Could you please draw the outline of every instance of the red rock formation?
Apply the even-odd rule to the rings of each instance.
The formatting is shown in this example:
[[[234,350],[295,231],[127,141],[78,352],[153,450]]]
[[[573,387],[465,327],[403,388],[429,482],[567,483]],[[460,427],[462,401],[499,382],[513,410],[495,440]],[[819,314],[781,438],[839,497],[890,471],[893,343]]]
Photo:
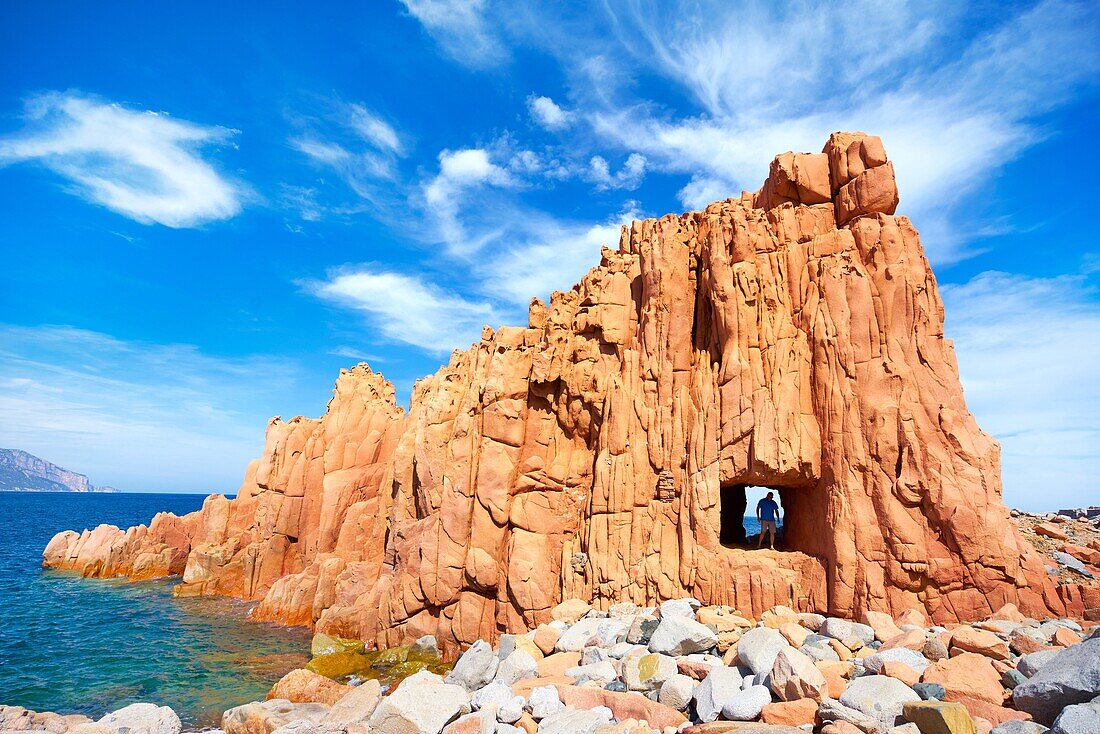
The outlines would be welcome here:
[[[254,615],[389,645],[429,632],[457,644],[542,622],[562,598],[581,597],[599,605],[691,595],[755,615],[776,604],[854,617],[865,611],[924,607],[936,621],[980,618],[1010,601],[1029,614],[1076,614],[1100,604],[1097,588],[1053,584],[1033,550],[1017,533],[1001,500],[998,444],[980,430],[965,406],[951,342],[943,337],[943,306],[916,231],[907,218],[893,215],[898,199],[893,170],[878,137],[837,132],[821,154],[781,154],[760,191],[710,205],[703,211],[634,222],[574,289],[531,304],[528,327],[486,328],[480,341],[416,384],[408,414],[395,404],[393,387],[364,364],[342,372],[324,417],[270,423],[263,458],[251,464],[237,499],[210,497],[201,511],[181,519],[160,514],[150,528],[59,534],[45,551],[45,564],[95,575],[184,572],[180,594],[226,594],[261,600]],[[723,493],[736,495],[744,484],[778,488],[786,511],[786,552],[737,550],[719,545]]]

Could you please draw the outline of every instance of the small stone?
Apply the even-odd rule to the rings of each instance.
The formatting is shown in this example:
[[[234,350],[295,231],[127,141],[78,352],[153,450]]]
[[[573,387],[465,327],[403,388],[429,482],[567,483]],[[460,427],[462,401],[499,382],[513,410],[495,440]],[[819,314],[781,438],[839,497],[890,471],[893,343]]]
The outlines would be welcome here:
[[[618,673],[614,665],[609,661],[604,661],[574,667],[566,670],[565,675],[574,679],[577,685],[590,681],[594,681],[602,686],[618,677]]]
[[[998,660],[1006,660],[1010,657],[1008,643],[991,632],[967,626],[963,626],[954,631],[951,638],[951,646],[960,650],[979,654]]]
[[[494,711],[514,696],[510,683],[495,680],[472,694],[471,705],[474,710],[480,710],[484,709]]]
[[[613,692],[626,692],[629,690],[627,684],[619,680],[612,680],[604,685],[604,689]]]
[[[517,722],[522,716],[526,702],[522,696],[514,696],[504,703],[497,711],[497,719],[502,722],[509,724]]]
[[[1017,661],[1017,669],[1024,675],[1029,678],[1035,675],[1039,670],[1053,659],[1060,651],[1054,648],[1024,655]]]
[[[903,715],[905,719],[916,724],[922,734],[976,734],[976,726],[965,706],[959,703],[951,703],[939,701],[921,701],[904,704]]]
[[[735,721],[752,721],[759,717],[764,706],[772,702],[771,692],[768,687],[761,685],[755,685],[734,694],[724,701],[721,711],[724,718]]]
[[[679,711],[685,711],[690,703],[697,683],[693,678],[682,674],[677,674],[672,676],[662,684],[658,697],[658,701],[663,704]]]
[[[536,629],[534,633],[533,640],[535,644],[545,656],[552,653],[560,636],[560,632],[557,630],[544,624],[540,624]]]
[[[1017,686],[1027,682],[1028,678],[1021,672],[1015,669],[1010,669],[1003,672],[1001,680],[1003,685],[1010,690],[1014,689]]]
[[[912,686],[913,690],[918,693],[922,700],[928,701],[931,700],[943,701],[946,697],[946,692],[945,687],[937,683],[920,682]]]
[[[1065,647],[1069,647],[1077,644],[1081,642],[1081,636],[1068,628],[1061,627],[1054,631],[1052,638],[1053,644]]]
[[[552,686],[543,686],[532,689],[527,699],[527,706],[535,719],[541,719],[563,711],[565,707],[561,700],[556,687]]]
[[[920,681],[920,674],[907,665],[900,662],[891,660],[884,663],[880,670],[881,674],[898,680],[911,687]]]
[[[622,620],[603,618],[593,618],[589,617],[578,621],[563,632],[557,641],[555,649],[559,651],[573,651],[580,652],[594,639],[608,646],[619,641],[619,637],[627,632],[627,626]]]
[[[1050,730],[1034,721],[1012,720],[997,725],[991,730],[991,734],[1044,734]]]
[[[903,663],[918,673],[922,673],[931,663],[920,653],[908,648],[891,648],[877,652],[863,659],[864,667],[873,673],[878,673],[886,662],[891,661]]]
[[[766,724],[789,726],[791,727],[810,726],[814,724],[819,704],[816,700],[809,699],[802,699],[794,701],[765,704],[761,712],[762,721]]]
[[[500,663],[494,678],[508,686],[522,679],[538,677],[538,663],[529,653],[521,649],[516,649]]]
[[[850,650],[855,650],[870,644],[875,638],[874,630],[870,626],[834,617],[828,617],[819,630],[820,634],[837,640]]]
[[[698,599],[690,598],[667,600],[659,605],[660,617],[662,620],[673,616],[685,617],[692,620],[696,618],[696,610],[702,606]]]
[[[633,620],[628,631],[626,641],[632,644],[648,645],[653,633],[657,628],[660,621],[651,615],[638,615]]]
[[[1036,534],[1045,536],[1057,540],[1063,541],[1068,540],[1068,535],[1055,525],[1048,523],[1039,523],[1033,526],[1033,529]]]
[[[862,616],[860,621],[864,624],[872,628],[875,638],[881,642],[886,642],[901,635],[902,631],[888,614],[872,611],[865,611]]]
[[[470,695],[462,686],[447,683],[411,682],[415,675],[402,682],[393,693],[385,697],[375,710],[369,720],[371,734],[402,734],[408,731],[441,731],[446,724],[456,718],[471,711]]]
[[[921,654],[930,661],[935,662],[949,658],[949,652],[947,646],[937,637],[928,637],[924,645],[921,650]]]
[[[573,624],[586,615],[592,608],[588,602],[580,599],[573,598],[563,601],[551,609],[550,614],[552,619],[563,621],[569,624]]]
[[[801,613],[797,615],[798,623],[804,627],[816,633],[820,631],[821,625],[825,622],[826,616],[815,613]]]

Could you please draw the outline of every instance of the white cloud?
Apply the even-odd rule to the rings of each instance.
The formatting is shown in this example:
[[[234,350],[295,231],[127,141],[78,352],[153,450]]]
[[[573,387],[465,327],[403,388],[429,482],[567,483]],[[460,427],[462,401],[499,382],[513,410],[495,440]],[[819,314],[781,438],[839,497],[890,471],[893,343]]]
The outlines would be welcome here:
[[[416,18],[447,53],[459,61],[474,67],[489,67],[509,59],[509,52],[492,31],[484,16],[486,5],[485,0],[401,0],[410,14]]]
[[[239,485],[247,462],[262,451],[264,426],[271,413],[288,404],[301,380],[295,367],[275,357],[260,355],[238,358],[214,357],[186,344],[156,344],[121,340],[101,333],[64,326],[21,327],[0,325],[0,446],[20,448],[91,477],[93,483],[113,485],[128,491],[171,491],[234,492]],[[308,397],[304,404],[320,403],[321,394]]]
[[[576,222],[560,221],[544,215],[526,219],[527,228],[509,237],[510,244],[494,257],[483,261],[478,268],[482,290],[516,306],[526,306],[534,296],[545,300],[553,290],[568,290],[592,268],[598,265],[602,247],[618,248],[621,226],[642,217],[637,202],[628,201],[620,213],[603,223],[594,225]]]
[[[345,214],[363,211],[363,199],[379,211],[395,205],[394,189],[399,185],[399,161],[407,155],[405,143],[396,129],[379,115],[358,103],[348,104],[328,99],[323,105],[325,111],[316,117],[292,116],[292,121],[302,132],[287,139],[290,147],[306,156],[316,166],[331,170],[358,198],[357,202],[323,206],[319,204],[318,187],[326,185],[321,180],[309,186],[284,184],[285,189],[310,190],[313,206],[300,207],[294,197],[283,197],[283,203],[300,214],[305,221],[317,221],[330,214]]]
[[[387,150],[397,155],[403,155],[403,145],[397,132],[390,124],[361,104],[352,104],[348,106],[349,125],[359,133],[363,139],[369,142],[379,149]]]
[[[226,143],[236,132],[225,128],[197,124],[152,111],[137,111],[75,93],[50,93],[35,96],[27,103],[24,131],[0,138],[0,165],[33,160],[69,180],[75,194],[141,223],[157,223],[174,228],[191,227],[233,217],[241,210],[242,188],[226,178],[198,153],[201,147]]]
[[[439,155],[440,168],[437,175],[423,185],[422,191],[427,213],[434,220],[438,238],[446,245],[451,254],[462,256],[469,255],[481,249],[487,241],[486,235],[471,237],[459,217],[464,194],[484,186],[511,186],[514,182],[508,172],[491,161],[488,151],[478,148],[454,151],[444,150]]]
[[[882,136],[898,172],[902,213],[910,215],[923,232],[932,261],[946,264],[974,253],[972,242],[989,232],[988,222],[975,222],[972,204],[975,192],[1025,149],[1046,137],[1040,116],[1094,86],[1100,70],[1100,51],[1091,32],[1100,22],[1100,5],[1068,0],[1046,0],[1024,7],[1007,8],[943,2],[872,1],[772,3],[754,0],[733,4],[719,0],[633,1],[580,9],[558,6],[518,9],[504,5],[478,5],[478,21],[512,44],[538,48],[561,62],[572,102],[569,146],[595,148],[591,133],[600,144],[645,155],[648,170],[686,176],[680,195],[684,206],[702,207],[705,195],[730,196],[760,186],[772,155],[785,150],[819,151],[830,131],[863,130]],[[542,105],[553,114],[552,99]]]
[[[319,298],[365,313],[376,330],[387,339],[412,345],[434,354],[443,355],[457,348],[464,348],[479,340],[483,325],[498,326],[498,317],[489,302],[475,302],[415,277],[367,265],[332,272],[326,281],[304,283],[307,290]]]
[[[946,336],[954,339],[967,400],[980,425],[1001,442],[1005,501],[1011,506],[1034,510],[1052,510],[1095,503],[1097,479],[1100,474],[1100,383],[1095,376],[1100,360],[1100,300],[1084,276],[1038,278],[988,271],[961,285],[946,285],[942,289],[947,315]]]
[[[640,185],[645,174],[646,164],[646,159],[642,154],[632,153],[628,157],[623,166],[617,173],[612,174],[607,160],[601,156],[593,156],[589,162],[588,177],[595,183],[598,190],[619,189],[633,190]]]
[[[555,103],[551,98],[544,96],[533,96],[528,98],[528,109],[535,121],[543,127],[550,130],[559,130],[568,126],[572,116]]]

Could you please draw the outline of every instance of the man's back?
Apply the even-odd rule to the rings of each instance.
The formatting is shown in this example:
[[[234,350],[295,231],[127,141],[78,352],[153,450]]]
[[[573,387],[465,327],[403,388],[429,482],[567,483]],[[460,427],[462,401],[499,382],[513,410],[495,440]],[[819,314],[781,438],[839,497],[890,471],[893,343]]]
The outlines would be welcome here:
[[[759,514],[762,521],[767,522],[774,522],[779,509],[778,504],[773,500],[765,498],[759,501],[757,508]]]

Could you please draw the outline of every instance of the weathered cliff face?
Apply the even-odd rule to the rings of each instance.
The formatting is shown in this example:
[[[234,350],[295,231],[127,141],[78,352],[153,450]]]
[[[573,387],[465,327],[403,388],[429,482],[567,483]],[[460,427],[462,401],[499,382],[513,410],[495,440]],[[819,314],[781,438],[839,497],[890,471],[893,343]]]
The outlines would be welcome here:
[[[681,215],[635,222],[575,288],[531,304],[529,326],[484,330],[482,340],[416,385],[408,414],[395,404],[392,386],[364,365],[342,372],[324,417],[270,423],[263,457],[251,465],[237,499],[210,497],[201,512],[181,518],[158,514],[149,528],[59,534],[45,551],[45,564],[100,575],[184,574],[179,594],[227,594],[259,600],[254,615],[390,645],[427,633],[458,644],[545,621],[554,604],[573,595],[601,605],[690,595],[755,614],[776,604],[846,615],[923,605],[937,621],[983,617],[1009,601],[1032,613],[1077,614],[1100,603],[1097,588],[1053,584],[1033,550],[1020,539],[1001,500],[998,447],[966,410],[951,343],[943,336],[943,306],[916,231],[907,218],[893,215],[898,199],[892,167],[878,138],[838,132],[819,154],[780,154],[761,190]],[[786,546],[783,552],[725,548],[718,542],[723,511],[741,514],[743,485],[776,487],[786,508]]]

